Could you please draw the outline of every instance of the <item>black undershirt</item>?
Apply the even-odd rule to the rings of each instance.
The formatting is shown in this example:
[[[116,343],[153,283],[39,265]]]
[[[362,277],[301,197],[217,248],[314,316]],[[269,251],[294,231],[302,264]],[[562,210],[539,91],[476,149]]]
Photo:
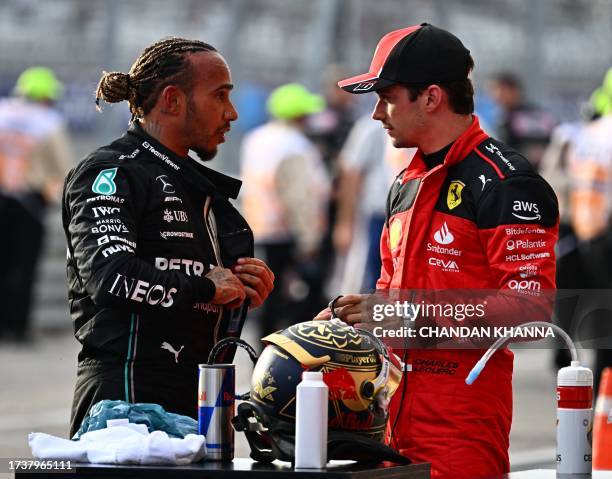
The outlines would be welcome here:
[[[426,165],[428,170],[432,169],[436,166],[442,164],[446,155],[452,146],[454,142],[453,142],[439,150],[433,153],[427,155],[423,155],[423,160]]]

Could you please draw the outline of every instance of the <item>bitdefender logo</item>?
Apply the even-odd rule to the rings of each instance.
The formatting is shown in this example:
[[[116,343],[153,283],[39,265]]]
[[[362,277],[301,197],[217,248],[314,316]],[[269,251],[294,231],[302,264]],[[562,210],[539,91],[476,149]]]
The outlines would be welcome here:
[[[445,221],[441,228],[434,233],[434,238],[437,243],[445,245],[450,244],[454,241],[454,237],[450,231]]]

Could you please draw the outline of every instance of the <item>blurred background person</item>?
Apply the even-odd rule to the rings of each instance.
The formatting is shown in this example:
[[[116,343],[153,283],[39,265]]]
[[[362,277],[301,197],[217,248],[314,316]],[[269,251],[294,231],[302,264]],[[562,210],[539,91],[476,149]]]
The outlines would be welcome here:
[[[244,182],[242,198],[243,214],[253,230],[256,246],[275,275],[277,285],[261,311],[263,333],[272,332],[298,322],[311,320],[322,302],[322,269],[320,254],[321,241],[327,226],[326,210],[330,191],[329,179],[320,152],[304,133],[308,116],[323,110],[325,103],[323,98],[310,92],[301,84],[291,83],[278,87],[270,95],[266,104],[271,121],[250,132],[244,139],[241,150],[241,176]]]
[[[570,144],[568,152],[569,198],[569,208],[570,224],[576,239],[582,267],[584,268],[585,276],[582,288],[601,290],[612,288],[612,68],[606,75],[602,86],[595,91],[591,98],[591,104],[596,118],[584,125]],[[608,310],[593,311],[588,319],[595,341],[594,386],[596,392],[602,370],[608,366],[612,366],[612,352],[609,341],[612,336],[612,326]]]
[[[368,114],[361,117],[352,128],[339,156],[338,204],[336,221],[333,230],[333,243],[338,260],[337,265],[342,269],[339,291],[370,291],[374,289],[381,270],[380,247],[380,237],[385,219],[386,196],[394,179],[401,170],[407,166],[415,149],[394,149],[384,129]]]
[[[306,134],[320,150],[326,169],[331,181],[331,192],[327,206],[327,215],[329,228],[324,233],[319,250],[321,268],[320,272],[327,292],[326,296],[330,298],[335,295],[334,287],[337,283],[337,259],[343,262],[343,258],[337,258],[337,251],[334,245],[332,236],[337,220],[339,196],[339,184],[341,172],[340,154],[349,134],[359,115],[358,110],[358,104],[354,96],[349,94],[338,87],[337,82],[348,75],[345,66],[336,63],[326,66],[320,81],[326,105],[323,110],[309,117],[306,124]]]
[[[551,141],[543,155],[540,167],[540,172],[553,188],[557,196],[559,204],[559,237],[556,247],[556,281],[558,290],[577,289],[588,288],[587,277],[584,269],[575,234],[571,223],[569,207],[570,195],[570,187],[568,151],[578,135],[585,122],[590,121],[588,117],[582,121],[565,122],[555,127],[551,135]],[[575,307],[579,297],[571,295],[559,295],[555,304],[554,321],[567,332],[571,334],[572,330]],[[566,366],[571,360],[571,355],[568,349],[558,348],[553,358],[553,368],[556,370]]]
[[[499,139],[526,156],[534,166],[538,168],[545,149],[550,139],[550,135],[555,125],[555,119],[553,115],[541,107],[532,104],[527,101],[523,86],[519,76],[511,72],[500,72],[493,75],[488,82],[488,92],[499,108],[498,123],[494,127]]]
[[[42,250],[47,206],[59,200],[64,175],[74,162],[65,124],[59,112],[54,109],[55,101],[61,96],[63,87],[52,70],[44,67],[30,67],[19,76],[14,91],[14,96],[0,100],[0,217],[2,269],[0,276],[0,292],[3,311],[0,323],[0,337],[22,343],[30,339],[29,332],[33,285],[35,281],[36,269]]]
[[[323,160],[332,175],[337,171],[339,154],[353,126],[359,115],[357,102],[353,96],[345,92],[337,86],[337,82],[346,76],[346,70],[342,65],[332,64],[325,69],[321,82],[325,104],[325,108],[309,117],[306,124],[306,133],[309,137],[320,149]]]
[[[596,287],[584,264],[584,260],[574,229],[570,208],[573,182],[570,167],[569,153],[580,138],[584,127],[601,117],[610,103],[609,97],[605,92],[605,81],[603,86],[595,90],[588,101],[582,103],[580,120],[564,122],[555,127],[551,135],[551,140],[544,153],[540,166],[541,174],[552,186],[558,197],[560,214],[559,237],[556,247],[557,270],[556,276],[558,290],[583,290]],[[571,334],[575,333],[574,328],[579,325],[573,323],[575,311],[580,296],[573,294],[563,294],[555,304],[555,320],[566,331]],[[559,369],[569,363],[571,356],[567,349],[558,349],[554,357],[553,367]],[[573,169],[580,169],[575,163]],[[579,160],[576,156],[573,161]]]

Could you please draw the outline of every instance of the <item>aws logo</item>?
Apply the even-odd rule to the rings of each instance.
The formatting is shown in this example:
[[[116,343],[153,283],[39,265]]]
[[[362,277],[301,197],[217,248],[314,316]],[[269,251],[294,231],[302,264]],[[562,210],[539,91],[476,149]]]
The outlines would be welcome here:
[[[541,215],[537,203],[533,202],[515,200],[513,203],[513,210],[512,215],[520,219],[528,221],[537,220],[541,219]]]

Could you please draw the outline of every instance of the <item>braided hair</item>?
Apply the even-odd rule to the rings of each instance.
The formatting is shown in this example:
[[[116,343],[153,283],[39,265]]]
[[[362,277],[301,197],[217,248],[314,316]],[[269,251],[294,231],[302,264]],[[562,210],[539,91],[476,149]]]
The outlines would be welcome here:
[[[191,88],[193,77],[187,54],[201,52],[217,52],[214,47],[201,41],[172,37],[157,42],[147,47],[131,66],[129,73],[104,71],[96,89],[96,106],[100,111],[100,100],[110,103],[115,103],[127,100],[132,114],[132,119],[140,118],[149,113],[157,101],[159,93],[171,83],[179,86],[189,93]]]

